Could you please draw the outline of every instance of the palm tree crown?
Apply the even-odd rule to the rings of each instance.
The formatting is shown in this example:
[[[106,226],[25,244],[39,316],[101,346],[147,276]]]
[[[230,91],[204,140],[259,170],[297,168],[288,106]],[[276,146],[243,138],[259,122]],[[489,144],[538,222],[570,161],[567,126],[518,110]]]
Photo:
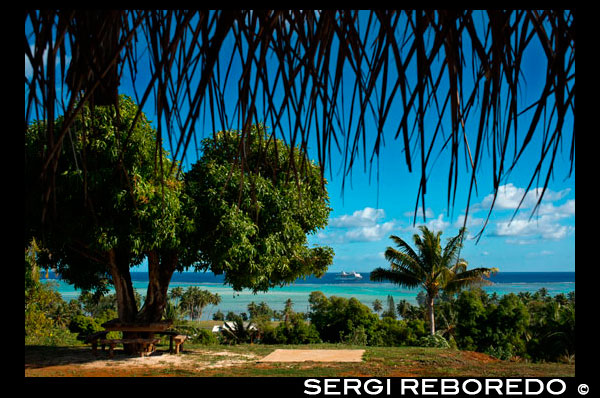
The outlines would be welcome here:
[[[433,303],[439,292],[454,293],[459,291],[463,288],[478,283],[486,283],[484,277],[496,272],[498,268],[474,268],[467,271],[467,262],[459,257],[463,239],[466,229],[462,227],[457,235],[448,239],[446,246],[442,249],[441,242],[442,231],[435,232],[430,230],[425,226],[419,226],[422,236],[413,234],[415,249],[398,236],[393,235],[389,237],[395,242],[397,249],[389,246],[385,252],[385,257],[390,263],[390,269],[376,268],[370,273],[370,279],[374,281],[388,281],[409,288],[423,287],[426,293],[429,310],[430,330],[432,335],[435,334]]]

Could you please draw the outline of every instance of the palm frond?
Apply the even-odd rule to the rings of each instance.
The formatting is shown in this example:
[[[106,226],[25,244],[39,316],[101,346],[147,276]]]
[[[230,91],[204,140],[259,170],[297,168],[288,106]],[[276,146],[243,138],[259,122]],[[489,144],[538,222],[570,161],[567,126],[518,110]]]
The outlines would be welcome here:
[[[456,236],[449,238],[443,251],[442,256],[441,262],[446,266],[448,266],[454,262],[458,265],[459,261],[457,258],[463,245],[463,240],[466,233],[466,229],[464,227],[459,230],[459,232]]]
[[[396,245],[398,250],[388,247],[388,249],[391,249],[390,254],[397,253],[402,253],[406,258],[407,262],[417,263],[420,261],[420,257],[408,243],[401,238],[395,235],[391,235],[389,239],[392,239]],[[386,259],[390,260],[394,258],[388,259],[386,256]]]
[[[420,278],[412,273],[408,271],[393,270],[389,270],[381,268],[377,268],[372,270],[370,274],[370,279],[373,281],[388,281],[395,284],[409,288],[414,288],[420,286],[422,282]]]
[[[488,285],[492,283],[483,277],[488,277],[492,274],[498,272],[498,268],[484,268],[480,267],[456,273],[446,284],[445,291],[449,293],[457,292],[466,287],[478,284],[483,285]]]
[[[25,54],[25,130],[33,120],[47,120],[49,131],[44,167],[40,171],[40,182],[45,189],[44,203],[50,205],[55,194],[52,174],[67,132],[74,117],[81,112],[80,103],[91,101],[97,105],[116,104],[116,87],[131,83],[140,109],[154,105],[158,134],[157,153],[165,140],[179,167],[183,167],[190,144],[205,131],[229,130],[233,127],[246,130],[254,123],[265,121],[286,143],[304,148],[316,137],[318,158],[323,178],[327,169],[331,170],[332,142],[344,159],[339,165],[343,176],[349,175],[362,157],[364,169],[378,157],[387,130],[402,142],[399,149],[410,173],[415,170],[421,175],[415,207],[415,217],[420,203],[424,217],[427,177],[436,152],[449,154],[447,205],[454,206],[461,155],[470,169],[465,222],[485,152],[489,148],[494,199],[503,177],[521,162],[524,152],[541,142],[539,161],[530,168],[530,181],[544,179],[541,202],[554,169],[557,151],[566,141],[571,165],[568,176],[573,172],[575,140],[575,12],[566,10],[288,10],[131,10],[98,12],[94,10],[25,10]],[[528,72],[545,76],[543,87],[531,103],[522,105],[522,83],[529,79]],[[520,62],[541,47],[545,70],[529,72]],[[433,134],[425,134],[424,120],[431,115],[440,121]],[[474,135],[468,137],[465,126],[472,119],[479,125]],[[449,135],[441,140],[442,120],[451,120]],[[518,121],[525,119],[528,124],[526,134],[517,135]],[[303,172],[293,159],[289,166],[289,174]],[[60,128],[52,123],[60,113],[66,120]],[[137,78],[142,67],[150,72],[148,79]],[[225,101],[233,90],[236,96],[231,106]],[[411,133],[409,123],[415,120],[416,134]],[[372,122],[377,128],[373,137],[369,131]],[[138,46],[149,50],[139,55]]]

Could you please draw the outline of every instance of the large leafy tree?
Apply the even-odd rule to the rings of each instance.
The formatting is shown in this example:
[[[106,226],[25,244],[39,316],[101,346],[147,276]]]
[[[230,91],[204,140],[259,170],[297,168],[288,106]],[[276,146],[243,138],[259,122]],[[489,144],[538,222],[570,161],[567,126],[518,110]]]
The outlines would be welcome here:
[[[305,179],[285,182],[278,173],[265,173],[263,178],[253,180],[261,187],[260,194],[251,198],[232,194],[232,187],[223,184],[231,174],[234,186],[248,182],[247,172],[230,162],[231,148],[219,140],[205,142],[206,149],[203,157],[185,179],[177,177],[165,151],[159,159],[154,156],[157,143],[155,132],[130,98],[122,96],[118,107],[84,106],[84,111],[72,124],[69,135],[70,146],[63,146],[53,185],[59,194],[54,202],[57,211],[48,213],[40,200],[47,192],[37,181],[45,158],[44,153],[50,149],[46,143],[53,131],[42,121],[31,125],[26,136],[26,200],[25,241],[38,236],[48,255],[39,260],[45,267],[54,267],[65,280],[84,290],[105,291],[110,283],[115,287],[119,320],[130,322],[154,322],[160,320],[167,301],[168,286],[175,270],[194,269],[226,274],[226,281],[236,289],[265,290],[274,285],[292,282],[299,276],[324,273],[333,256],[331,248],[307,248],[306,234],[324,226],[330,210],[317,168],[307,160],[307,167],[313,170]],[[279,143],[274,155],[268,145],[253,144],[247,149],[254,154],[252,167],[285,168],[285,162],[294,151]],[[144,259],[148,260],[149,283],[144,305],[138,310],[129,270]],[[61,222],[43,223],[44,218],[59,215]],[[242,142],[236,133],[226,133],[233,141]],[[61,126],[62,117],[54,125]],[[306,156],[299,152],[295,156]]]
[[[390,269],[376,268],[370,273],[370,279],[376,281],[388,281],[409,288],[422,287],[426,293],[431,336],[435,334],[434,300],[440,292],[453,293],[472,284],[485,282],[484,276],[488,276],[493,272],[497,272],[497,268],[474,268],[467,271],[467,262],[459,257],[462,242],[466,229],[462,228],[456,236],[449,238],[446,246],[442,249],[441,242],[442,231],[435,232],[430,230],[425,226],[418,226],[423,235],[414,234],[413,239],[415,246],[415,250],[404,240],[394,235],[390,236],[398,248],[388,247],[385,252],[385,257],[390,263]]]
[[[204,139],[202,156],[186,175],[185,189],[194,205],[191,216],[196,227],[186,243],[191,249],[191,258],[185,260],[197,270],[210,270],[215,273],[225,275],[225,282],[231,284],[236,291],[246,288],[256,291],[265,291],[274,286],[290,283],[301,277],[312,275],[322,276],[333,260],[333,250],[329,247],[309,247],[306,236],[326,226],[330,209],[327,193],[322,184],[318,166],[308,159],[306,153],[295,147],[290,147],[268,135],[262,125],[257,125],[247,134],[235,131],[218,132],[215,139]],[[306,169],[303,175],[295,179],[286,170],[294,163]],[[244,148],[246,155],[244,159],[239,156],[240,147]]]
[[[39,236],[48,255],[41,259],[46,267],[55,267],[62,278],[84,290],[106,291],[108,284],[115,286],[119,317],[124,322],[151,318],[163,308],[155,308],[162,292],[162,279],[169,278],[178,265],[172,251],[179,246],[179,237],[189,225],[182,211],[181,195],[183,182],[172,175],[164,175],[164,179],[157,179],[157,168],[170,163],[163,150],[160,159],[155,159],[156,135],[143,114],[135,120],[138,109],[130,98],[121,95],[118,107],[90,107],[86,105],[69,130],[69,145],[62,148],[53,183],[59,195],[53,203],[59,212],[47,213],[38,199],[47,194],[37,182],[45,153],[50,149],[45,142],[52,133],[45,122],[38,122],[31,125],[26,136],[25,155],[27,160],[25,169],[26,201],[25,240]],[[138,311],[130,275],[130,267],[140,264],[144,257],[148,259],[150,281],[144,307]],[[39,221],[58,214],[61,218],[49,224]],[[62,117],[55,122],[59,127],[63,121]]]

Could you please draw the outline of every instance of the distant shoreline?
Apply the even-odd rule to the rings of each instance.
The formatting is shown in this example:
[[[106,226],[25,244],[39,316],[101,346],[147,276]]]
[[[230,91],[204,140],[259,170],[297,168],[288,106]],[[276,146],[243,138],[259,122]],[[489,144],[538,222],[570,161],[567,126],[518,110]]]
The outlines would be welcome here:
[[[554,271],[542,272],[521,271],[519,272],[498,272],[497,274],[490,276],[489,280],[494,283],[543,283],[562,282],[564,283],[575,282],[575,272]],[[171,282],[220,283],[224,283],[224,275],[216,275],[211,272],[201,272],[188,271],[184,272],[174,272]],[[311,284],[346,283],[350,284],[355,283],[382,283],[380,282],[372,282],[369,278],[370,272],[361,272],[362,279],[340,281],[338,277],[340,272],[327,272],[323,277],[319,278],[311,276],[304,279],[300,278],[293,283],[299,284]],[[148,282],[148,273],[145,271],[132,271],[131,274],[132,281],[144,282]],[[53,280],[60,279],[57,275],[50,271],[47,279],[45,272],[42,272],[41,279]]]

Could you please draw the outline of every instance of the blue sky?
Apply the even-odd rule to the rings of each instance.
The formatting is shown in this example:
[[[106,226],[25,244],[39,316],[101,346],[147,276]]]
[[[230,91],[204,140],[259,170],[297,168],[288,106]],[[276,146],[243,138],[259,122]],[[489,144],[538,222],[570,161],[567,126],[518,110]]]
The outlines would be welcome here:
[[[570,165],[568,157],[569,143],[563,143],[562,151],[558,151],[554,173],[538,212],[531,218],[532,209],[537,201],[538,187],[543,186],[543,178],[529,190],[520,210],[511,222],[511,218],[528,184],[540,152],[540,134],[536,131],[536,136],[512,173],[500,182],[501,187],[490,220],[479,242],[467,238],[462,254],[471,267],[497,267],[501,272],[532,271],[575,271],[575,176],[567,177]],[[342,195],[342,177],[338,172],[341,156],[332,151],[332,168],[327,170],[328,188],[332,210],[327,228],[309,236],[310,244],[333,246],[336,254],[330,272],[349,271],[369,272],[372,268],[389,266],[382,255],[387,246],[391,245],[390,235],[396,235],[410,242],[417,231],[413,224],[413,214],[417,197],[420,175],[418,166],[409,174],[404,158],[402,141],[393,139],[396,124],[392,115],[389,130],[384,130],[385,144],[379,159],[379,180],[376,176],[378,163],[374,161],[371,176],[367,159],[367,169],[363,170],[362,153],[351,175],[346,177],[345,189]],[[466,205],[470,172],[462,161],[454,209],[448,209],[447,199],[449,158],[443,154],[428,171],[427,193],[425,198],[426,220],[422,220],[420,208],[416,226],[426,224],[430,229],[443,230],[443,238],[454,236],[462,224]],[[485,160],[477,176],[478,194],[472,198],[467,226],[471,237],[481,229],[491,202],[492,187],[491,160],[484,154]],[[523,72],[527,79],[522,88],[523,97],[519,104],[519,109],[524,109],[538,93],[543,82],[546,65],[544,54],[533,51],[522,61]],[[473,125],[478,117],[471,116],[470,121],[464,128],[471,147],[475,145],[477,126]],[[124,78],[119,91],[134,97],[130,83]],[[208,119],[204,126],[197,127],[200,136],[211,134],[211,123]],[[519,138],[526,134],[528,115],[524,114],[524,121],[519,121]],[[151,101],[143,108],[150,120],[156,120]],[[138,88],[145,83],[144,68],[139,67]],[[426,119],[425,130],[430,132],[434,128],[436,120]],[[376,127],[372,123],[366,132],[371,140],[374,136]],[[233,79],[227,89],[235,90],[238,82]],[[566,120],[565,129],[572,129],[572,120]],[[314,145],[310,150],[313,159],[317,159]],[[26,77],[30,70],[25,62]],[[187,153],[193,154],[193,143]],[[416,151],[416,162],[421,162]],[[446,123],[446,133],[451,129]],[[570,139],[571,133],[564,133]]]
[[[514,175],[502,184],[491,216],[482,237],[476,245],[475,239],[466,239],[462,255],[471,266],[497,267],[504,272],[538,271],[575,271],[575,200],[574,177],[569,180],[558,179],[550,183],[539,210],[534,217],[530,218],[540,190],[530,189],[519,211],[511,222],[512,217],[527,187],[529,175]],[[354,173],[352,187],[346,187],[343,198],[340,194],[341,182],[338,177],[329,182],[329,191],[333,208],[328,227],[310,238],[310,242],[317,244],[327,244],[334,248],[336,255],[330,271],[350,270],[369,271],[378,266],[387,267],[383,253],[392,243],[388,236],[396,235],[412,243],[412,234],[419,232],[413,225],[413,216],[418,185],[418,175],[408,173],[404,164],[398,161],[391,148],[385,150],[381,160],[380,181],[369,183],[367,174]],[[457,234],[464,220],[468,186],[466,178],[459,186],[453,214],[448,215],[446,169],[440,169],[436,178],[429,178],[426,199],[426,222],[422,220],[420,208],[416,226],[425,224],[431,229],[443,231],[443,237],[448,238]],[[487,215],[492,197],[491,182],[480,179],[479,195],[472,200],[467,226],[471,237],[479,232]],[[489,186],[487,190],[482,188],[487,181]]]

